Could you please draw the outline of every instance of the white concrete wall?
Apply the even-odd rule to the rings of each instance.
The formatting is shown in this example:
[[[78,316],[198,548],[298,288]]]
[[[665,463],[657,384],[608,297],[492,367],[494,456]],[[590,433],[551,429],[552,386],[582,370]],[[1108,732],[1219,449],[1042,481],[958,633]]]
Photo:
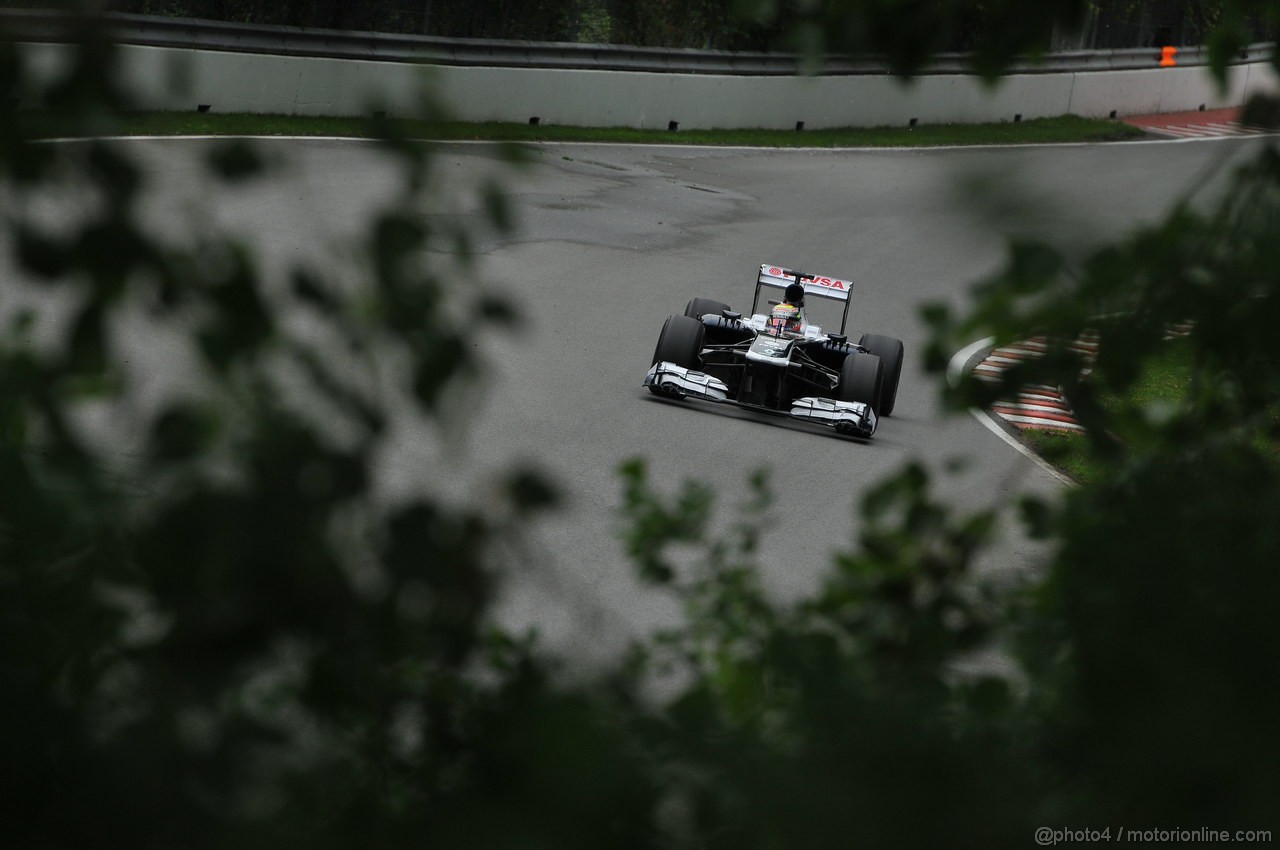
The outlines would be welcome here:
[[[1071,113],[1087,117],[1106,117],[1113,109],[1119,116],[1197,110],[1202,104],[1207,110],[1240,105],[1246,100],[1246,82],[1255,69],[1265,73],[1267,67],[1264,63],[1231,67],[1228,72],[1225,91],[1220,93],[1208,70],[1202,67],[1174,68],[1098,73],[1077,73],[1071,103]]]
[[[338,116],[366,115],[379,108],[400,116],[422,115],[422,82],[432,80],[434,94],[460,120],[525,122],[534,115],[547,124],[665,128],[673,120],[683,129],[755,127],[790,129],[802,120],[808,129],[845,126],[905,125],[913,117],[921,124],[1007,121],[1072,114],[1093,117],[1156,113],[1239,105],[1255,92],[1280,90],[1275,75],[1264,62],[1232,68],[1226,92],[1220,95],[1204,67],[1011,75],[992,88],[965,75],[930,75],[906,85],[892,76],[760,77],[570,70],[417,66],[398,63],[123,46],[125,76],[143,109],[188,111],[206,103],[215,113],[246,112]],[[53,74],[68,50],[58,45],[26,45],[23,54],[32,67]],[[38,94],[28,93],[26,101],[38,101]]]

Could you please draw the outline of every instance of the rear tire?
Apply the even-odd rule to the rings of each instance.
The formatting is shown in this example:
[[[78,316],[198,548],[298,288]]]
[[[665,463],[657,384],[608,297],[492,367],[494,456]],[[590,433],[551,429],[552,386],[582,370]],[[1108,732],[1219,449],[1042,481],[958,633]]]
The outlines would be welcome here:
[[[858,343],[881,360],[883,372],[883,384],[877,414],[881,416],[890,416],[894,410],[902,368],[904,353],[904,345],[900,340],[882,335],[864,334]]]
[[[728,305],[721,302],[705,298],[693,298],[688,302],[683,315],[700,321],[703,315],[709,314],[722,315],[724,310],[730,309]]]
[[[673,315],[666,320],[660,335],[653,357],[652,364],[667,361],[688,369],[696,369],[701,365],[699,356],[706,330],[701,322],[690,317]]]
[[[837,399],[841,401],[867,403],[879,415],[878,405],[883,391],[883,371],[880,359],[874,355],[854,352],[848,355],[842,364],[839,383],[836,389]]]

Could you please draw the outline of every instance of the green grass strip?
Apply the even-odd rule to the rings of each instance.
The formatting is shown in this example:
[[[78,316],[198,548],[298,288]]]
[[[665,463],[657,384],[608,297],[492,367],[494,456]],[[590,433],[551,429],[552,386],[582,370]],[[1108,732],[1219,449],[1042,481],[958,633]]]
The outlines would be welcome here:
[[[1046,461],[1077,483],[1086,484],[1099,479],[1106,470],[1090,450],[1087,437],[1079,432],[1033,429],[1020,431],[1023,441]]]
[[[1191,383],[1192,353],[1190,341],[1184,337],[1171,340],[1159,355],[1147,361],[1139,377],[1120,395],[1102,386],[1098,401],[1115,419],[1117,429],[1116,436],[1123,442],[1126,438],[1124,423],[1127,417],[1139,415],[1142,410],[1160,406],[1176,407],[1186,402]],[[1099,460],[1091,451],[1088,437],[1078,432],[1029,429],[1021,432],[1022,439],[1043,457],[1073,479],[1081,483],[1096,481],[1104,472]],[[1103,377],[1095,371],[1095,379]]]
[[[27,136],[41,138],[117,135],[332,136],[377,139],[389,130],[404,138],[447,141],[478,140],[526,142],[586,142],[778,147],[903,147],[1117,141],[1144,137],[1141,130],[1118,121],[1087,119],[1073,116],[991,124],[944,124],[909,127],[849,128],[817,130],[698,130],[678,131],[580,127],[543,124],[441,122],[398,120],[380,122],[368,119],[186,112],[128,113],[105,117],[92,123],[47,113],[27,112],[22,118]]]

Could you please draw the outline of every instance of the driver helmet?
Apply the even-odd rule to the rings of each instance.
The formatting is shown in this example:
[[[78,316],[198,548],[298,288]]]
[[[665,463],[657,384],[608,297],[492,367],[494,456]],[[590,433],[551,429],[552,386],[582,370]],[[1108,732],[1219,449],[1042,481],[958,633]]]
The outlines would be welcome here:
[[[804,286],[799,283],[791,283],[786,286],[783,302],[799,307],[804,307],[804,297],[805,291]]]
[[[769,331],[776,335],[786,333],[801,334],[801,324],[800,311],[796,306],[786,303],[781,303],[774,307],[767,322],[766,326]]]

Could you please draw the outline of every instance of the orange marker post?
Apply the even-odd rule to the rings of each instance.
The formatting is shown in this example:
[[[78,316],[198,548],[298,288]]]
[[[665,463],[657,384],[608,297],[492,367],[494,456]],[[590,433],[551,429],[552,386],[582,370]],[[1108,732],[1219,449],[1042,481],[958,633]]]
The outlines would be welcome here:
[[[1160,60],[1159,63],[1160,67],[1172,67],[1176,65],[1176,61],[1175,56],[1177,52],[1177,48],[1172,46],[1165,46],[1161,48]]]

